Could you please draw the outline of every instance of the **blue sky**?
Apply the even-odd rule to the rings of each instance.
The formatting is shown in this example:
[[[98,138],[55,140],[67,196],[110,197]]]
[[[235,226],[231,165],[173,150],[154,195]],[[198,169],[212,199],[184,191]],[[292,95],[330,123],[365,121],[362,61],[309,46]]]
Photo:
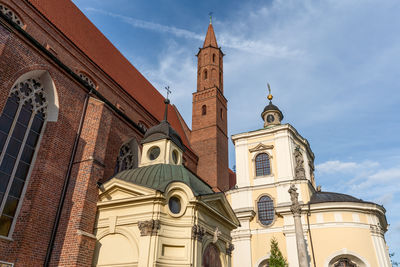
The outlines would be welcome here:
[[[274,97],[273,102],[281,108],[285,116],[284,123],[290,123],[309,141],[316,157],[316,180],[323,190],[347,193],[366,200],[374,201],[385,206],[390,227],[386,235],[390,250],[396,253],[395,259],[400,262],[400,118],[400,66],[400,2],[395,0],[372,1],[368,0],[297,1],[293,0],[261,1],[205,1],[83,0],[72,0],[82,11],[147,79],[164,94],[162,88],[168,84],[173,90],[171,100],[179,109],[187,122],[191,125],[192,92],[196,89],[196,54],[204,39],[208,23],[208,12],[214,12],[213,23],[218,42],[225,54],[224,63],[224,89],[228,104],[228,123],[229,135],[261,128],[262,124],[260,114],[267,102],[266,82],[271,84]],[[233,145],[230,141],[230,166],[234,165]]]

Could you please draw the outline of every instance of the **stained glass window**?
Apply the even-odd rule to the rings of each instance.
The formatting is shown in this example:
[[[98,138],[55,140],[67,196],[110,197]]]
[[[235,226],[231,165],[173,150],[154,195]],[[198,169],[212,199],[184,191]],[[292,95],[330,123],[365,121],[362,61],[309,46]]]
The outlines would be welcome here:
[[[268,154],[264,153],[260,153],[262,154],[258,154],[255,159],[256,172],[256,176],[263,176],[271,174],[271,170],[269,157]]]
[[[4,107],[0,119],[0,222],[0,235],[8,237],[19,206],[22,193],[25,187],[32,161],[46,117],[46,113],[47,103],[44,90],[40,83],[34,79],[28,79],[19,83],[13,87]]]
[[[262,223],[264,225],[269,225],[273,222],[274,218],[274,207],[273,200],[268,196],[262,196],[259,200],[257,204],[258,206],[258,218],[261,224]]]

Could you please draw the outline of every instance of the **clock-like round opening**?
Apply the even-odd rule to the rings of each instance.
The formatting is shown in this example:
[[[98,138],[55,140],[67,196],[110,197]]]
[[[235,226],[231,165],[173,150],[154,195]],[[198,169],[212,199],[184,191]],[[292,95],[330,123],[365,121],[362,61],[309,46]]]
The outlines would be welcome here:
[[[267,116],[267,122],[271,123],[272,122],[274,121],[274,116],[270,114]]]
[[[170,211],[174,214],[179,214],[181,210],[181,202],[179,198],[174,196],[172,198],[171,196],[168,203]]]
[[[177,150],[173,150],[172,155],[172,159],[175,165],[176,164],[178,163],[178,151]]]
[[[153,160],[157,159],[160,154],[160,148],[156,146],[154,147],[152,147],[149,151],[148,156],[150,160]]]

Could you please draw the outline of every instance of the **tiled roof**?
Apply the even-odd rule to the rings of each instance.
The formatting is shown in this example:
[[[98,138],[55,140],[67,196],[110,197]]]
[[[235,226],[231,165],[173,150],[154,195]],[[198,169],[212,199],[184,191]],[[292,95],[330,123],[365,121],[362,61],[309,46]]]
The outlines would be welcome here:
[[[321,203],[330,202],[349,202],[368,203],[375,204],[375,203],[370,202],[359,199],[349,195],[345,194],[330,192],[316,192],[311,196],[310,203],[311,204]]]
[[[29,0],[30,3],[39,11],[56,27],[94,62],[113,79],[128,93],[158,120],[161,121],[163,117],[164,105],[164,98],[151,84],[114,46],[88,19],[70,0],[59,0],[55,1],[43,0]],[[169,107],[169,121],[182,138],[185,145],[190,148],[189,141],[185,136],[177,114],[172,107]]]

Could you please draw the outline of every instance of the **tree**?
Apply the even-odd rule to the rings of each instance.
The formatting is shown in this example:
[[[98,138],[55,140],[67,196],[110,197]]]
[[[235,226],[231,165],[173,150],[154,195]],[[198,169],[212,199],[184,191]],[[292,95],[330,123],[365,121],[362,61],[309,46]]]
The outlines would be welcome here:
[[[274,236],[271,240],[271,247],[270,251],[271,255],[269,259],[269,267],[288,267],[288,264],[286,260],[283,256],[278,246],[278,243],[275,237]]]
[[[393,258],[395,254],[394,252],[390,253],[389,252],[390,261],[391,259],[392,266],[399,266],[399,263],[393,260]]]

